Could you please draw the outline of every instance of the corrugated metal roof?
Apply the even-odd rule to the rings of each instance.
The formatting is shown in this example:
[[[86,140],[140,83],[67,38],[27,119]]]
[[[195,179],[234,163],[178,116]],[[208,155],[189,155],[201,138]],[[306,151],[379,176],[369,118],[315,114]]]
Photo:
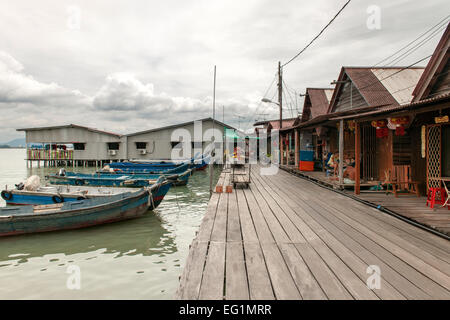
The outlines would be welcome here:
[[[210,117],[206,118],[180,123],[156,128],[138,132],[129,134],[126,135],[129,136],[135,136],[137,135],[149,133],[162,130],[175,128],[178,127],[187,125],[196,122],[194,121],[199,121],[201,122],[206,121],[210,121],[214,120]],[[215,119],[215,123],[222,126],[231,129],[235,129],[236,131],[236,128],[230,126]]]
[[[50,130],[55,129],[72,128],[78,128],[87,130],[93,132],[121,137],[123,135],[119,134],[105,131],[97,129],[79,125],[73,124],[69,124],[69,125],[49,126],[45,127],[41,127],[23,128],[16,129],[16,131],[29,131]]]
[[[414,89],[424,70],[423,68],[411,68],[403,70],[400,68],[372,68],[371,71],[399,104],[404,104],[412,102],[412,93]]]
[[[431,98],[426,99],[401,105],[395,105],[383,106],[371,111],[362,112],[350,115],[344,115],[340,116],[336,113],[334,117],[330,117],[329,120],[352,119],[360,118],[368,116],[374,116],[380,114],[397,112],[404,111],[410,109],[414,109],[423,106],[435,103],[442,102],[450,101],[450,92],[442,95]]]
[[[346,73],[365,100],[369,106],[384,104],[398,104],[398,103],[384,86],[373,72],[374,69],[370,68],[350,67],[344,67],[345,73]]]
[[[293,126],[297,118],[293,119],[282,120],[282,124],[283,128],[285,127],[289,127]],[[279,119],[278,121],[274,120],[276,121],[270,121],[270,125],[272,128],[273,129],[279,129]]]
[[[444,66],[446,65],[449,58],[450,42],[450,23],[449,23],[435,50],[415,88],[412,94],[414,96],[413,101],[417,101],[420,100],[428,95],[430,91],[432,86],[438,78],[436,75],[443,71]]]
[[[276,122],[279,123],[279,119],[276,119],[272,120],[266,120],[258,121],[253,124],[254,126],[261,125],[268,125]],[[298,119],[298,117],[294,118],[286,118],[282,120],[283,122],[283,127],[285,122],[285,121],[289,121],[293,120],[294,121]]]
[[[311,117],[314,118],[322,114],[326,114],[328,109],[332,94],[335,89],[326,89],[308,88],[307,91],[311,104]]]
[[[338,80],[339,81],[335,88],[328,112],[332,111],[337,102],[339,97],[342,93],[343,83],[348,77],[366,102],[368,106],[391,105],[398,105],[411,102],[412,98],[411,94],[421,75],[424,69],[423,67],[342,67]]]

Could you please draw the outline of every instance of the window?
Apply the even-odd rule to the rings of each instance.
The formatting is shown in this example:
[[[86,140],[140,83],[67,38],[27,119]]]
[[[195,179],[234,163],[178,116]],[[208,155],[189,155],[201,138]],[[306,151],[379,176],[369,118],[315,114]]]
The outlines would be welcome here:
[[[119,143],[117,142],[111,142],[106,144],[108,144],[108,150],[119,150]]]
[[[145,142],[136,142],[136,148],[139,149],[146,149],[147,143]]]
[[[73,146],[74,146],[74,150],[85,150],[85,143],[74,143]]]

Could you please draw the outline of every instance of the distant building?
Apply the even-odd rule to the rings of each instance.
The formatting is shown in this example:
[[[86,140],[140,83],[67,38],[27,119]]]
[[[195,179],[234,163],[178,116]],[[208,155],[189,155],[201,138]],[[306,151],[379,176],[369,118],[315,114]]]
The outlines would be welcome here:
[[[148,160],[155,159],[170,159],[173,149],[182,147],[179,141],[171,141],[173,130],[186,129],[194,141],[194,121],[167,126],[125,135],[100,130],[74,124],[58,126],[27,128],[16,129],[19,131],[24,131],[26,135],[27,151],[27,161],[44,161],[45,166],[47,161],[51,166],[57,162],[68,162],[74,165],[84,165],[89,164],[102,165],[109,162],[136,159]],[[204,149],[209,142],[204,139],[205,132],[213,126],[212,118],[196,120],[201,123],[202,130],[201,135],[202,141],[191,142],[192,152],[186,158],[192,157],[194,153],[194,147]],[[234,128],[216,120],[214,125],[223,135],[225,128],[234,129]],[[46,148],[29,148],[29,144],[44,144]],[[65,145],[73,145],[73,149],[67,149]]]

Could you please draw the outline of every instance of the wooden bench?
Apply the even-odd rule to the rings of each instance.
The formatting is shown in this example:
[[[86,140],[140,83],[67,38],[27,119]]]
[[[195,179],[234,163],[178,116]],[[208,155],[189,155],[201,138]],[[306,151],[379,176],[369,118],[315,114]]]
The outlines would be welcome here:
[[[411,167],[408,165],[397,165],[399,166],[394,166],[392,170],[388,170],[386,174],[386,179],[385,184],[387,187],[386,193],[393,193],[396,198],[401,194],[414,194],[418,197],[420,197],[418,186],[419,182],[411,180]],[[392,189],[393,190],[389,190],[389,185],[391,185]],[[407,191],[405,192],[398,192],[400,191]]]

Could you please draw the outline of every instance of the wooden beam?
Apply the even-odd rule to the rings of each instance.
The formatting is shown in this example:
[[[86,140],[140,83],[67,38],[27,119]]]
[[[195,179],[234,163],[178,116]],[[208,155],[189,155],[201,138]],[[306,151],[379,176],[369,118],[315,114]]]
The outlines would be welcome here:
[[[344,147],[344,122],[341,118],[339,126],[339,182],[342,186],[343,182],[343,175]]]
[[[295,129],[294,140],[295,138],[295,147],[294,152],[295,152],[294,156],[295,166],[298,167],[299,161],[299,134],[298,130]]]
[[[355,186],[354,191],[356,195],[360,195],[360,125],[357,121],[355,124],[355,176]]]
[[[283,136],[281,132],[280,133],[280,164],[283,165],[284,163],[284,145]]]

